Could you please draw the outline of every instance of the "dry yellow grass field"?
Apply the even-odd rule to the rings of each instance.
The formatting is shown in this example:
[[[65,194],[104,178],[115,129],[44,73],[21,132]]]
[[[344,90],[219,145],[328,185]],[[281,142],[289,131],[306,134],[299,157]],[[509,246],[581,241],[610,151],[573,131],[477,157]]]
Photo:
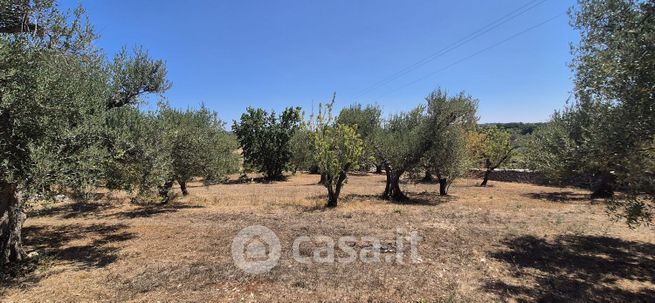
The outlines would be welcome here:
[[[513,183],[491,182],[488,188],[477,187],[478,180],[461,179],[451,189],[449,198],[439,198],[437,184],[404,184],[404,189],[413,200],[408,204],[395,204],[377,198],[384,188],[384,176],[350,176],[337,209],[323,209],[326,193],[315,175],[296,175],[285,182],[213,185],[208,187],[193,183],[188,197],[179,197],[168,206],[133,205],[119,195],[98,195],[95,201],[80,203],[67,202],[38,207],[30,211],[24,230],[27,250],[39,252],[38,263],[23,275],[5,283],[0,291],[1,302],[81,302],[104,301],[163,302],[396,302],[585,301],[608,302],[630,301],[655,302],[655,232],[651,227],[627,228],[624,223],[611,221],[602,204],[588,200],[586,192],[571,188],[559,188]],[[293,239],[300,236],[373,236],[392,243],[397,228],[417,231],[422,238],[418,246],[420,263],[403,263],[299,264],[290,254]],[[230,249],[233,238],[241,229],[251,225],[263,225],[274,231],[282,242],[282,256],[278,265],[269,272],[261,275],[246,274],[234,265]]]

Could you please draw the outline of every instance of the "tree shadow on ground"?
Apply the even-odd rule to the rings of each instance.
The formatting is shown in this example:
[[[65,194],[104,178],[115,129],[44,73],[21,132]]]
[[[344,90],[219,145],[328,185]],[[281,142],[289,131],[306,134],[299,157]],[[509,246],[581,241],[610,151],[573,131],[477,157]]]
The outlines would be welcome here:
[[[26,227],[22,230],[25,236],[25,245],[28,250],[35,250],[41,254],[53,257],[59,260],[72,262],[81,267],[103,267],[115,261],[117,257],[116,252],[120,249],[115,244],[135,238],[134,234],[126,231],[128,226],[124,224],[92,224],[88,225],[78,224],[69,224],[52,226],[48,225],[32,226]],[[90,239],[88,243],[81,245],[70,245],[70,243],[82,239]]]
[[[248,184],[252,183],[267,184],[271,184],[288,181],[290,176],[286,175],[281,176],[273,178],[270,178],[262,176],[251,176],[243,175],[235,179],[229,179],[221,184]]]
[[[382,202],[386,202],[395,204],[406,205],[418,205],[433,206],[449,202],[455,200],[455,197],[451,196],[439,196],[438,194],[429,192],[423,192],[419,193],[405,193],[408,199],[402,201],[388,200],[384,199],[381,195],[365,194],[351,194],[345,195],[342,199],[342,201],[349,203],[365,200],[370,200]]]
[[[71,202],[54,202],[46,204],[42,207],[28,210],[26,213],[28,217],[46,217],[57,216],[59,215],[66,219],[89,216],[117,206],[122,204],[125,200],[124,198],[120,198],[104,193],[96,193],[90,200],[81,200],[70,203]]]
[[[145,218],[167,213],[173,213],[178,211],[182,209],[193,209],[204,208],[204,206],[198,205],[193,205],[173,203],[171,203],[164,205],[148,205],[135,209],[123,211],[111,214],[110,217],[116,217],[122,219],[126,219]]]
[[[67,218],[71,218],[84,216],[89,213],[94,213],[99,211],[105,208],[105,204],[95,203],[78,202],[76,203],[66,203],[60,204],[56,203],[52,205],[47,205],[42,208],[29,210],[26,213],[27,216],[31,218],[36,217],[49,217],[61,215]]]
[[[519,285],[512,285],[500,280],[489,280],[484,287],[488,291],[498,294],[503,300],[523,302],[655,302],[655,288],[625,288],[626,283],[632,285],[640,283],[649,284],[655,283],[655,245],[641,242],[626,241],[614,238],[595,236],[566,236],[558,237],[551,241],[531,236],[526,236],[505,240],[506,250],[490,253],[491,258],[510,264],[513,276],[525,282]]]
[[[437,193],[424,191],[419,193],[406,193],[410,199],[409,204],[419,204],[431,206],[437,205],[454,201],[456,200],[456,197],[450,195],[442,196]],[[402,204],[406,204],[408,203],[401,203]]]
[[[35,284],[48,275],[56,274],[57,271],[48,270],[44,273],[36,273],[44,267],[48,267],[50,263],[65,263],[80,269],[101,268],[115,262],[118,258],[121,247],[120,243],[135,238],[135,234],[127,231],[128,226],[124,224],[69,224],[65,225],[46,225],[28,226],[23,228],[25,250],[29,252],[33,251],[38,253],[38,256],[16,265],[0,274],[0,281],[7,287],[19,287],[24,288]]]
[[[547,200],[552,202],[565,203],[573,203],[588,202],[592,200],[589,195],[579,193],[575,193],[571,191],[562,191],[560,192],[548,192],[532,193],[524,194],[527,198],[542,200]]]
[[[106,201],[81,201],[72,203],[57,203],[51,206],[36,210],[31,210],[27,212],[27,217],[50,217],[59,216],[64,219],[70,219],[90,217],[98,217],[100,218],[115,217],[126,219],[149,217],[160,214],[176,212],[182,209],[202,208],[204,206],[183,204],[172,202],[164,205],[148,203],[140,204],[140,208],[112,213],[103,213],[114,208],[120,207],[123,203],[114,203]]]
[[[345,203],[350,203],[367,200],[379,201],[383,201],[380,195],[370,194],[345,194],[340,200],[344,202]]]

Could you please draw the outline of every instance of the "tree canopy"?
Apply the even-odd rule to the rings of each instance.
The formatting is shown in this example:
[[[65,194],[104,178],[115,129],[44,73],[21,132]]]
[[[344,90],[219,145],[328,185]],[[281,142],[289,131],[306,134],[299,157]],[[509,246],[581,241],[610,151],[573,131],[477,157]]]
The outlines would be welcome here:
[[[475,137],[472,148],[480,168],[481,167],[485,170],[483,180],[480,186],[486,186],[488,182],[490,174],[497,168],[510,161],[515,149],[512,140],[512,134],[495,126],[483,127],[479,132],[475,132]]]
[[[574,60],[571,65],[575,76],[575,103],[553,116],[550,123],[536,133],[530,145],[532,165],[559,179],[569,178],[573,175],[591,176],[592,180],[593,198],[611,198],[611,209],[631,225],[651,221],[655,189],[654,166],[655,134],[655,74],[655,45],[653,41],[655,34],[655,4],[651,1],[616,0],[609,1],[589,0],[580,0],[577,7],[571,11],[572,24],[580,33],[580,41],[573,49]],[[617,188],[625,192],[625,197],[612,195]]]
[[[95,36],[90,25],[85,21],[83,8],[79,8],[71,15],[60,13],[51,1],[14,1],[10,10],[3,7],[2,14],[11,17],[5,20],[31,20],[20,26],[20,30],[3,30],[0,34],[0,139],[0,251],[0,264],[22,260],[24,253],[21,246],[21,227],[25,217],[22,211],[24,200],[31,194],[67,188],[77,191],[86,186],[94,184],[103,175],[98,169],[107,158],[103,136],[105,117],[109,108],[136,104],[140,95],[147,93],[161,93],[169,87],[165,79],[166,71],[161,61],[151,60],[146,53],[137,50],[133,56],[123,52],[117,56],[113,62],[108,62],[92,44]],[[116,95],[122,95],[121,102],[116,104],[112,101]],[[31,23],[39,24],[39,30],[32,30]]]
[[[256,109],[249,107],[246,112],[241,117],[239,122],[234,121],[233,130],[236,135],[244,157],[245,162],[264,174],[267,179],[282,179],[284,170],[288,169],[292,155],[291,152],[290,141],[293,135],[300,125],[302,116],[300,108],[286,108],[278,118],[274,112],[268,113],[262,109]]]
[[[372,145],[375,139],[375,136],[379,135],[381,128],[381,108],[376,105],[369,105],[363,106],[360,104],[354,104],[350,106],[343,108],[340,112],[336,120],[336,123],[350,126],[356,129],[358,134],[364,141],[365,147],[361,157],[359,166],[367,172],[371,165],[375,165],[379,173],[381,168],[380,160],[375,158],[375,154],[373,150]]]
[[[436,90],[426,97],[426,104],[420,106],[409,112],[393,115],[383,124],[383,128],[375,143],[375,149],[378,157],[383,161],[387,177],[387,183],[383,194],[384,198],[403,201],[407,199],[400,189],[399,181],[403,174],[419,165],[429,151],[439,144],[444,142],[448,130],[456,125],[472,125],[476,119],[475,114],[477,107],[477,100],[463,93],[451,96],[442,90]]]
[[[355,128],[335,121],[332,116],[332,112],[333,102],[320,107],[319,113],[311,124],[313,130],[310,135],[311,141],[311,149],[314,155],[314,161],[318,167],[319,171],[324,178],[322,184],[328,189],[328,207],[336,207],[338,203],[338,199],[342,188],[347,179],[347,172],[352,169],[357,169],[363,152],[364,146],[363,141]]]

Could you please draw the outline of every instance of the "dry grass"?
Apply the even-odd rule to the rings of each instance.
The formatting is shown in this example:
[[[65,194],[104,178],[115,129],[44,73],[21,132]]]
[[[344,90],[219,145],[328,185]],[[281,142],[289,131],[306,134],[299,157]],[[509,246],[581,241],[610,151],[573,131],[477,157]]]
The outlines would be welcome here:
[[[614,223],[606,216],[604,206],[587,200],[587,193],[576,189],[493,182],[490,188],[475,187],[477,180],[462,180],[451,188],[451,197],[443,199],[436,196],[437,186],[428,184],[405,184],[404,189],[413,199],[409,204],[396,204],[377,199],[385,184],[382,176],[353,176],[345,187],[339,207],[332,210],[324,210],[325,189],[316,184],[318,176],[298,175],[286,182],[218,185],[207,187],[192,183],[189,196],[179,198],[168,207],[131,205],[121,196],[101,196],[95,201],[82,204],[62,203],[33,210],[24,228],[27,251],[36,250],[41,255],[29,273],[6,283],[0,292],[2,302],[68,301],[201,302],[245,301],[249,302],[289,301],[398,302],[581,301],[655,301],[655,234],[652,228],[628,229],[621,222]],[[292,240],[299,236],[373,236],[392,242],[397,227],[418,231],[423,239],[418,247],[423,262],[416,264],[405,263],[299,264],[289,254]],[[273,229],[282,242],[283,254],[278,266],[265,275],[246,275],[232,263],[230,248],[232,239],[239,230],[250,225],[263,225]]]

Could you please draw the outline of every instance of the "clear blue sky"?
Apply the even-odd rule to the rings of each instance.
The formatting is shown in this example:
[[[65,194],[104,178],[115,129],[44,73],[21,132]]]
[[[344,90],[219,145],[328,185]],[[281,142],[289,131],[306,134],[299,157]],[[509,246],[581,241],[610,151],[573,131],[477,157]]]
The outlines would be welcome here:
[[[533,1],[527,0],[389,1],[385,0],[281,1],[163,1],[134,0],[98,1],[61,0],[62,8],[84,4],[100,38],[97,43],[110,56],[122,47],[144,46],[152,56],[166,61],[173,87],[166,95],[172,105],[178,107],[195,107],[202,102],[219,113],[220,118],[231,124],[249,106],[279,110],[287,106],[300,106],[308,112],[320,102],[329,100],[333,91],[337,92],[337,108],[357,102],[380,104],[386,114],[409,109],[420,103],[431,90],[440,87],[454,93],[463,90],[480,100],[479,109],[480,122],[545,121],[554,110],[562,107],[572,88],[571,80],[569,43],[577,40],[577,33],[568,25],[568,16],[564,15],[501,44],[499,42],[564,12],[574,4],[574,0],[548,0],[451,51],[381,86],[370,88],[416,62],[458,42],[497,19]]]

